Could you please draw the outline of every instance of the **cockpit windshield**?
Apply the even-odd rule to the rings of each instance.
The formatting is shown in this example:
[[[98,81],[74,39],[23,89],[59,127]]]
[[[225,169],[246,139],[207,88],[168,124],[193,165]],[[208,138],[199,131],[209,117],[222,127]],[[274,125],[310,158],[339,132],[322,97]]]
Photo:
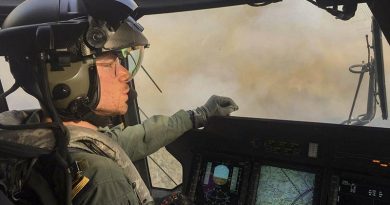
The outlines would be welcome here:
[[[360,75],[350,73],[348,69],[351,65],[367,63],[367,53],[366,34],[371,44],[371,24],[372,14],[366,4],[360,4],[355,17],[347,21],[342,21],[315,7],[309,2],[292,0],[260,8],[241,6],[159,15],[157,22],[154,15],[141,17],[140,22],[146,28],[145,32],[152,44],[145,54],[144,65],[163,90],[162,94],[158,92],[145,74],[140,74],[135,78],[139,92],[139,104],[145,113],[172,113],[178,107],[195,106],[203,102],[211,94],[218,93],[236,98],[241,109],[233,115],[251,117],[334,123],[338,124],[348,119],[353,99]],[[367,72],[363,79],[352,118],[366,112],[369,76]],[[368,126],[389,127],[388,123],[382,119],[379,105],[374,119]],[[384,63],[385,68],[390,66],[390,61],[386,56],[390,51],[387,41],[383,37]],[[189,23],[198,20],[203,20],[200,24]],[[385,75],[389,80],[389,71]]]

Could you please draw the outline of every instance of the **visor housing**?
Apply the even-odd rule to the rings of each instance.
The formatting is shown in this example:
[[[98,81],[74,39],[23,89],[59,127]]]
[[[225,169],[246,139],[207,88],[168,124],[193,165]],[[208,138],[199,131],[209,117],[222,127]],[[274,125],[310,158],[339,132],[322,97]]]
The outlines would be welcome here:
[[[113,51],[115,52],[120,50],[129,48],[133,49],[141,46],[145,47],[149,46],[147,38],[142,34],[143,27],[136,22],[129,16],[125,21],[121,22],[116,28],[114,28],[106,22],[97,20],[90,18],[90,27],[86,33],[82,49],[82,56],[96,55],[100,55],[106,52]]]

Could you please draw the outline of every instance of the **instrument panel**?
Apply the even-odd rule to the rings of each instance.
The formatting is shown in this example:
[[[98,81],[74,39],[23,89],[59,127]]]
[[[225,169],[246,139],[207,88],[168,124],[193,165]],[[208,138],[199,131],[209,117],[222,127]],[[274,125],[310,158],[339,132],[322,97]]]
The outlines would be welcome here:
[[[317,192],[318,192],[317,179],[320,175],[314,171],[288,167],[282,167],[270,164],[253,163],[246,161],[240,161],[232,160],[232,156],[222,160],[207,155],[197,155],[192,176],[191,185],[188,194],[191,200],[198,204],[222,205],[253,204],[259,205],[278,204],[314,204],[318,201]]]
[[[184,175],[182,192],[197,204],[212,205],[216,204],[227,205],[237,204],[254,205],[268,205],[272,204],[285,205],[379,205],[390,204],[390,138],[390,129],[329,124],[276,120],[230,117],[223,118],[212,118],[204,130],[192,130],[166,148],[182,163]]]

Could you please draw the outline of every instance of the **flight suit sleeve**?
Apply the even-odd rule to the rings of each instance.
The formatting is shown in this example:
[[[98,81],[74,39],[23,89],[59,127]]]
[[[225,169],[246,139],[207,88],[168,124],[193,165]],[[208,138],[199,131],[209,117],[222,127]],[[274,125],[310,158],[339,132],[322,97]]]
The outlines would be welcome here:
[[[188,113],[183,110],[181,110],[169,117],[160,115],[154,116],[146,120],[141,124],[125,127],[121,126],[117,126],[111,129],[100,130],[110,135],[124,150],[128,155],[132,161],[135,161],[143,158],[153,153],[162,147],[172,142],[187,131],[193,128],[192,122]]]

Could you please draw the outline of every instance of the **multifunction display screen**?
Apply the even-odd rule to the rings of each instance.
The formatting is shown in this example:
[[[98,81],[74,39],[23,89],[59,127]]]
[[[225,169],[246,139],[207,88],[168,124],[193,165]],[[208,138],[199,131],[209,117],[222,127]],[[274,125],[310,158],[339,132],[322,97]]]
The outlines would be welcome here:
[[[243,167],[238,164],[234,164],[219,162],[206,161],[202,165],[202,175],[198,182],[197,197],[197,203],[205,204],[210,205],[223,205],[238,204],[239,199],[240,185],[241,180],[243,172]]]
[[[312,205],[315,185],[315,174],[307,172],[289,169],[270,166],[261,166],[259,181],[256,196],[256,205]]]
[[[390,205],[390,187],[388,186],[378,185],[374,183],[370,183],[365,180],[341,179],[339,187],[337,202],[338,205]]]

